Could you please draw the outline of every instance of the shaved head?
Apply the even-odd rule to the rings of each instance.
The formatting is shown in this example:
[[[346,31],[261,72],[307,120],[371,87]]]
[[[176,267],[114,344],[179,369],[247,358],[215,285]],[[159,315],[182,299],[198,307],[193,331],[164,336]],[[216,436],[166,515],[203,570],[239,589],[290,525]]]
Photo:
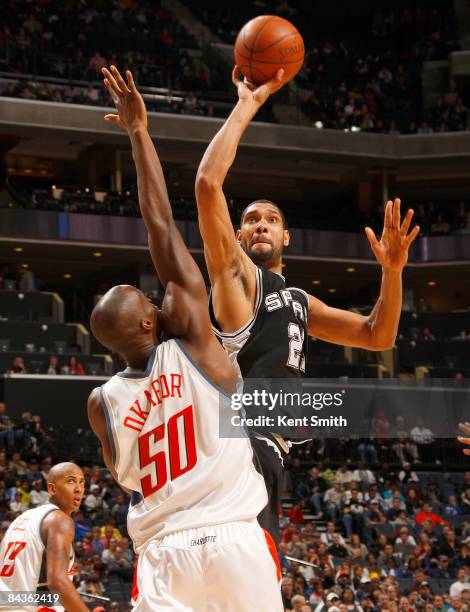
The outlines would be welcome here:
[[[58,480],[66,475],[66,474],[76,472],[80,473],[81,476],[83,476],[83,472],[79,466],[72,462],[62,462],[52,467],[49,472],[47,476],[47,483],[57,483]]]
[[[69,515],[79,509],[85,490],[85,477],[81,468],[73,462],[62,462],[52,467],[48,474],[47,487],[50,498],[50,502],[58,506],[58,508]]]
[[[144,334],[155,333],[156,309],[139,289],[129,285],[120,285],[112,288],[101,298],[93,310],[90,321],[92,332],[99,342],[112,351],[125,355],[140,337]]]

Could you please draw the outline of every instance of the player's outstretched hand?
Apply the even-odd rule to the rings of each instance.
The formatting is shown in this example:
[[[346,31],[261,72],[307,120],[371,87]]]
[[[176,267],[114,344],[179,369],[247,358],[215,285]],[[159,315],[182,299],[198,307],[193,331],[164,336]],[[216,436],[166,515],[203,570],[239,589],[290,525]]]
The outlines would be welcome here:
[[[398,198],[393,201],[388,201],[386,206],[383,232],[379,242],[370,226],[365,228],[365,232],[378,263],[384,268],[397,271],[401,271],[408,261],[408,251],[410,246],[417,236],[420,230],[419,226],[415,226],[409,233],[410,224],[414,213],[412,209],[408,209],[402,224],[400,212],[401,201]]]
[[[109,114],[105,115],[105,120],[110,121],[114,123],[123,129],[129,131],[139,127],[147,128],[147,113],[144,101],[136,87],[133,78],[132,74],[128,69],[126,72],[127,84],[115,66],[111,66],[109,70],[103,67],[104,84],[116,106],[118,114]]]
[[[459,425],[459,429],[468,437],[458,436],[458,438],[457,438],[459,442],[470,447],[470,423],[466,422],[467,423],[460,423]],[[470,448],[464,448],[462,452],[466,455],[470,455]]]
[[[259,86],[245,78],[241,81],[239,77],[240,73],[237,65],[235,65],[232,72],[232,81],[237,89],[239,99],[244,100],[251,101],[261,107],[271,95],[280,89],[283,85],[284,70],[282,69],[278,70],[275,77],[269,81]]]

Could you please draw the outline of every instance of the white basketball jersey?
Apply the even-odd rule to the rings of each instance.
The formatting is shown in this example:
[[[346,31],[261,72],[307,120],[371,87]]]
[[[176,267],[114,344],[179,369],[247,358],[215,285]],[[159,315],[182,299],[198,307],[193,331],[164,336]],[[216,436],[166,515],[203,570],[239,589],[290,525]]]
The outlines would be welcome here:
[[[145,372],[118,373],[101,387],[101,400],[106,417],[114,464],[119,483],[133,492],[128,517],[128,530],[137,551],[149,540],[163,537],[174,531],[230,522],[254,519],[267,503],[267,494],[263,479],[253,466],[253,453],[248,437],[221,438],[219,434],[219,400],[227,400],[227,394],[213,383],[192,359],[180,341],[173,339],[159,344],[150,357]]]
[[[36,591],[40,578],[45,550],[45,546],[41,534],[41,526],[44,519],[49,512],[60,509],[55,505],[48,503],[36,508],[26,511],[16,518],[9,527],[3,538],[0,549],[0,591]],[[73,574],[74,557],[73,548],[70,552],[69,575]]]

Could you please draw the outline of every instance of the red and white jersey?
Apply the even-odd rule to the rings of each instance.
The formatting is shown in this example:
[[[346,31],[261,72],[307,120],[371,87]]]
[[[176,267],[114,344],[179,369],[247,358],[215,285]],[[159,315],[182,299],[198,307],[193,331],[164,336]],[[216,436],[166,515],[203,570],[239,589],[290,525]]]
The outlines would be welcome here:
[[[29,591],[35,592],[39,582],[43,580],[42,573],[43,571],[45,583],[45,545],[42,538],[41,531],[42,522],[49,513],[60,508],[56,505],[48,503],[36,508],[26,511],[16,518],[9,527],[3,538],[0,549],[0,591]],[[73,548],[70,552],[69,574],[73,574],[74,557]]]
[[[227,394],[213,383],[195,362],[179,340],[171,339],[158,345],[149,358],[146,370],[142,372],[120,372],[101,387],[101,401],[106,417],[114,464],[120,484],[133,492],[128,517],[128,530],[137,552],[150,540],[163,537],[175,531],[231,522],[255,519],[267,502],[267,494],[263,478],[254,467],[252,447],[247,437],[219,437],[219,414],[225,419],[229,417],[228,411],[219,412],[219,402],[229,402]]]

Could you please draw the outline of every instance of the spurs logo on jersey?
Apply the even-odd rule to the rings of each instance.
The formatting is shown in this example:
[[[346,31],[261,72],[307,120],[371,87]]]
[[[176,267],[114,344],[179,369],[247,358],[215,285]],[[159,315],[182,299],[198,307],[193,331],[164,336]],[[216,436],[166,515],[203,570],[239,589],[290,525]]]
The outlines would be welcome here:
[[[45,504],[36,508],[26,511],[14,520],[8,529],[2,541],[0,549],[0,591],[36,591],[38,584],[42,582],[42,575],[46,576],[45,567],[45,545],[42,538],[41,531],[42,522],[49,513],[60,508],[53,504]],[[73,575],[74,557],[73,550],[70,550],[69,574]]]
[[[243,378],[290,378],[304,375],[308,335],[307,326],[308,296],[303,290],[296,288],[288,288],[283,277],[275,273],[257,267],[256,274],[256,290],[255,311],[250,321],[235,333],[224,333],[219,330],[213,311],[212,302],[209,303],[213,327],[228,353],[238,365]]]
[[[179,341],[172,339],[158,345],[149,360],[146,370],[140,373],[122,372],[111,378],[101,389],[101,399],[106,418],[113,454],[113,461],[119,483],[133,492],[128,517],[128,530],[138,553],[149,540],[163,537],[175,531],[255,518],[267,502],[266,488],[252,461],[252,448],[247,438],[219,438],[219,402],[227,396],[211,382],[192,360],[189,354]]]

